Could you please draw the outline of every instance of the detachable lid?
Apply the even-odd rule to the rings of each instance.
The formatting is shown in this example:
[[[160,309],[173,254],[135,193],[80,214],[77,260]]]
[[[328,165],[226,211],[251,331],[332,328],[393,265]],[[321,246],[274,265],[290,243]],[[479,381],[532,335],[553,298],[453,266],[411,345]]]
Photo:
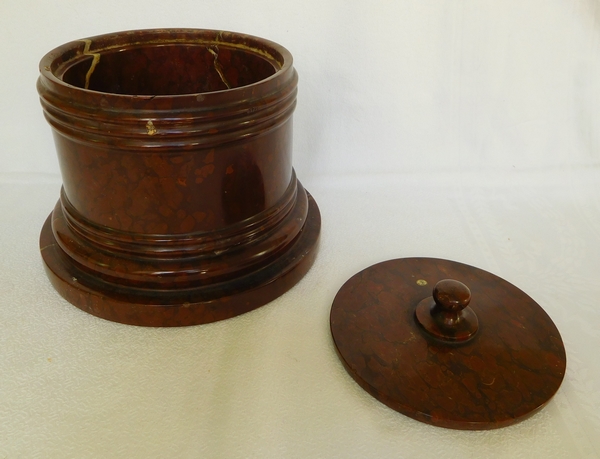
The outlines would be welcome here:
[[[518,288],[493,274],[471,266],[447,260],[428,258],[405,258],[386,261],[367,268],[350,278],[339,291],[333,303],[330,318],[332,335],[339,355],[349,374],[370,394],[393,409],[422,422],[454,429],[489,429],[507,426],[527,418],[542,408],[558,390],[565,374],[566,354],[560,334],[551,319],[536,302]]]

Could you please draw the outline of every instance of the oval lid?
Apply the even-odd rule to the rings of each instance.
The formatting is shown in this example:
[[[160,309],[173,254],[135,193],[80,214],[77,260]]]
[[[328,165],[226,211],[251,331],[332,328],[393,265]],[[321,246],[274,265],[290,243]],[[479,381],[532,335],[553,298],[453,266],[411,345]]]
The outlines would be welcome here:
[[[551,319],[535,301],[515,286],[488,272],[462,263],[432,258],[407,258],[386,261],[372,266],[356,274],[343,285],[334,299],[330,317],[331,332],[339,356],[348,372],[360,386],[380,401],[397,411],[422,422],[448,428],[474,430],[504,427],[525,419],[544,407],[560,387],[566,368],[566,354],[560,334]]]

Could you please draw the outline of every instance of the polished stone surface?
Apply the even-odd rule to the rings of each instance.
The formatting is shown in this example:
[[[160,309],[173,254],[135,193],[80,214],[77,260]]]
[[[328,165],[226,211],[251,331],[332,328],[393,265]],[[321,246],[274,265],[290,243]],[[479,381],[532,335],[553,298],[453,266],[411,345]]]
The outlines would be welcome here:
[[[193,325],[228,318],[255,308],[279,296],[301,278],[314,259],[320,228],[320,215],[316,204],[297,180],[292,165],[292,114],[296,105],[297,77],[290,53],[281,46],[263,39],[235,33],[189,29],[127,31],[76,41],[53,50],[41,60],[38,88],[45,116],[52,127],[63,179],[60,201],[42,230],[40,246],[50,279],[61,294],[78,307],[103,318],[136,325],[167,326]]]
[[[566,356],[561,337],[554,323],[536,302],[516,287],[491,273],[461,263],[431,258],[407,258],[386,261],[363,270],[347,281],[335,297],[330,316],[331,330],[337,351],[349,374],[369,393],[395,410],[420,421],[442,427],[474,430],[504,427],[525,419],[543,408],[560,387],[566,368]],[[456,341],[454,333],[448,333],[448,337],[435,336],[425,329],[415,313],[422,301],[430,302],[433,288],[435,297],[447,307],[464,308],[468,305],[479,320],[479,328],[471,339]],[[446,330],[456,327],[462,330],[460,322],[439,327]],[[455,282],[447,279],[458,280],[469,287],[470,293]],[[457,301],[443,301],[438,298],[447,294]]]

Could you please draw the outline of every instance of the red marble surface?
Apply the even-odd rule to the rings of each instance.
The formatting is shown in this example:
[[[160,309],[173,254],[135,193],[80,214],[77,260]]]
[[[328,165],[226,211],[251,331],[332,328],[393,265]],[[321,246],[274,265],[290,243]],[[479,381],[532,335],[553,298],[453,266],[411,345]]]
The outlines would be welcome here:
[[[290,288],[307,270],[314,257],[320,225],[318,208],[296,179],[292,166],[292,115],[296,101],[297,76],[289,52],[273,42],[240,34],[188,29],[168,29],[125,32],[76,41],[53,50],[41,60],[38,88],[45,116],[52,127],[63,179],[60,201],[43,229],[40,244],[49,275],[59,292],[77,306],[100,317],[132,324],[162,326],[198,324],[229,317],[264,304]],[[185,314],[174,310],[185,306]]]
[[[488,272],[456,262],[427,258],[409,258],[386,261],[370,267],[353,276],[339,291],[333,303],[330,319],[332,336],[339,355],[349,374],[370,394],[392,408],[417,420],[438,426],[459,429],[489,429],[506,426],[527,418],[545,406],[559,388],[566,370],[566,355],[560,334],[552,321],[538,304],[515,286]],[[455,279],[468,286],[472,294],[470,306],[479,320],[479,329],[471,340],[463,343],[452,343],[434,338],[417,323],[414,310],[421,301],[431,296],[433,287],[442,279]]]

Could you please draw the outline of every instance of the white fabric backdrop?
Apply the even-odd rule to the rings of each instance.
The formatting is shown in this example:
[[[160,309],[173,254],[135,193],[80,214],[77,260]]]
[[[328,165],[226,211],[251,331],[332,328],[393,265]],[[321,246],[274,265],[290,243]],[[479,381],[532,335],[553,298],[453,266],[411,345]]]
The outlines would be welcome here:
[[[326,457],[429,458],[600,457],[600,240],[600,1],[592,0],[304,1],[80,1],[3,0],[0,10],[0,196],[0,458]],[[255,34],[280,43],[292,52],[301,79],[294,128],[294,164],[300,180],[315,197],[323,215],[321,247],[315,266],[294,289],[265,307],[222,323],[177,329],[151,329],[114,324],[82,313],[55,293],[44,274],[37,243],[40,227],[58,198],[60,177],[49,127],[43,118],[36,91],[37,63],[44,53],[67,41],[113,31],[154,27],[215,28]],[[527,421],[508,428],[485,432],[462,432],[430,427],[395,413],[366,394],[348,376],[337,359],[329,333],[329,309],[335,293],[352,274],[376,262],[411,255],[453,259],[491,271],[523,289],[550,314],[563,336],[568,358],[567,376],[557,395],[543,411]]]

